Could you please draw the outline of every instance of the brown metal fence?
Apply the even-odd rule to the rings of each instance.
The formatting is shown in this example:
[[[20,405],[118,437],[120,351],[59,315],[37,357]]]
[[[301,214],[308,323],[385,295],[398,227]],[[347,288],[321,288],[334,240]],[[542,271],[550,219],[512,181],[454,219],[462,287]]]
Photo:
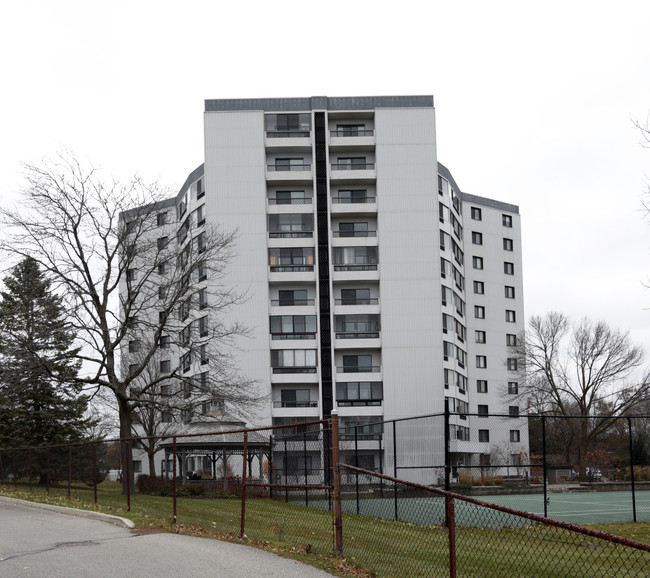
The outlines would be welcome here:
[[[563,518],[554,505],[561,495],[573,495],[569,488],[595,490],[615,484],[615,491],[628,492],[633,502],[642,485],[634,476],[642,471],[637,464],[644,450],[634,443],[636,432],[643,430],[641,418],[613,421],[588,450],[602,462],[588,462],[593,478],[582,482],[571,474],[558,478],[558,472],[575,471],[575,446],[563,454],[555,451],[561,432],[572,428],[555,417],[465,415],[465,419],[450,413],[381,423],[339,426],[338,418],[288,426],[168,436],[163,441],[169,467],[160,478],[148,482],[159,495],[169,495],[169,518],[173,523],[190,525],[201,501],[179,501],[179,497],[223,495],[224,489],[240,494],[240,500],[222,500],[211,530],[319,553],[335,553],[378,575],[503,576],[650,576],[650,546],[601,533],[543,515],[549,512]],[[110,497],[101,487],[106,440],[48,447],[0,449],[0,483],[27,490],[40,489],[91,503],[115,504],[115,494]],[[222,462],[223,479],[191,480],[182,456],[215,453],[210,443],[230,442],[231,463]],[[489,440],[470,447],[472,435],[486,423],[494,440],[508,439],[512,430],[526,431],[528,452],[492,451]],[[120,498],[123,508],[147,515],[146,503],[132,485],[132,464],[127,461],[123,470],[125,492]],[[453,424],[478,422],[467,439],[452,439]],[[460,463],[461,450],[471,447],[488,457]],[[608,456],[619,460],[615,477],[611,469],[602,466]],[[623,514],[624,520],[637,519],[638,505]],[[143,439],[116,440],[125,448]],[[624,448],[626,439],[629,454],[614,454],[614,448]]]

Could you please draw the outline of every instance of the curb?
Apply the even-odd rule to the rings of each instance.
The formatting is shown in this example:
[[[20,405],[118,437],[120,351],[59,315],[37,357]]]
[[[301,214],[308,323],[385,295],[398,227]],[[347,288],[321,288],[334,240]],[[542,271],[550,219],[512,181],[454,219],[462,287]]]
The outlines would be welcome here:
[[[84,510],[30,501],[14,498],[0,496],[0,503],[17,504],[56,512],[68,515],[77,516],[113,524],[128,529],[133,529],[135,526],[134,522],[128,519],[116,516],[93,511]]]

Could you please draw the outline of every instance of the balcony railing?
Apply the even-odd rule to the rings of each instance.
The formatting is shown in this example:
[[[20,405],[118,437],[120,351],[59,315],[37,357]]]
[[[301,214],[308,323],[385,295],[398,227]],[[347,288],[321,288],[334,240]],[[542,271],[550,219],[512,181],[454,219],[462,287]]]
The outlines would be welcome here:
[[[343,306],[350,305],[377,305],[379,302],[379,298],[344,298],[340,299],[335,299],[335,304]]]
[[[267,165],[267,170],[270,172],[300,171],[307,171],[311,170],[311,164],[302,164],[282,165],[278,165],[272,164],[274,165]]]
[[[315,305],[315,299],[296,299],[292,300],[282,299],[271,300],[271,306],[311,306]]]
[[[269,238],[313,238],[313,231],[293,231],[289,232],[283,231],[273,231],[269,233]]]
[[[269,267],[271,272],[311,272],[315,269],[313,265],[273,265]]]
[[[312,204],[312,198],[310,197],[308,198],[295,198],[285,199],[269,198],[267,202],[271,205],[295,205]]]
[[[336,366],[337,373],[379,373],[381,370],[381,366],[353,366]]]
[[[273,407],[280,408],[313,408],[318,407],[318,401],[273,401]]]
[[[311,131],[307,130],[291,130],[287,131],[267,131],[266,134],[267,138],[292,138],[309,137]]]
[[[361,230],[355,231],[333,231],[333,237],[347,238],[352,237],[377,237],[377,232],[373,230],[367,230],[365,231]]]
[[[376,201],[376,196],[352,197],[344,197],[336,196],[331,199],[334,204],[362,204],[375,203]]]
[[[337,405],[341,407],[360,406],[382,406],[382,400],[348,400],[338,401],[337,399]]]
[[[301,366],[299,367],[291,366],[288,367],[273,367],[272,369],[274,374],[301,374],[316,373],[316,366]]]
[[[333,130],[329,132],[332,137],[366,137],[374,135],[374,130],[370,129],[360,129],[358,130]]]
[[[331,166],[332,170],[372,170],[376,167],[374,163],[358,163],[354,164],[342,163],[333,163]]]
[[[334,264],[334,271],[374,271],[378,268],[377,264]]]
[[[336,331],[336,339],[374,339],[379,338],[379,332],[375,331],[361,332],[363,331],[340,332]]]
[[[298,340],[315,339],[317,334],[313,333],[271,333],[272,340]]]

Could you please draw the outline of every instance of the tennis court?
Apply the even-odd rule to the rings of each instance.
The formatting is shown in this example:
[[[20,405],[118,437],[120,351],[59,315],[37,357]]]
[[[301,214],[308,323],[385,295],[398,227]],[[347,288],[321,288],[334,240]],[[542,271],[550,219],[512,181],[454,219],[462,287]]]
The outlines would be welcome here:
[[[553,519],[579,525],[591,524],[628,522],[633,520],[632,495],[631,491],[603,491],[548,493],[547,516]],[[397,500],[387,492],[384,498],[364,497],[359,500],[353,499],[343,499],[342,504],[342,512],[423,525],[441,525],[445,519],[445,499],[436,495],[424,497],[401,497],[398,493]],[[492,510],[459,500],[455,500],[456,524],[471,527],[521,527],[530,523],[527,519],[503,514],[495,518]],[[477,499],[510,508],[544,516],[544,494],[510,494],[506,495],[472,496]],[[650,491],[636,493],[636,509],[638,521],[650,521]],[[330,504],[326,501],[310,501],[308,506],[327,509]]]

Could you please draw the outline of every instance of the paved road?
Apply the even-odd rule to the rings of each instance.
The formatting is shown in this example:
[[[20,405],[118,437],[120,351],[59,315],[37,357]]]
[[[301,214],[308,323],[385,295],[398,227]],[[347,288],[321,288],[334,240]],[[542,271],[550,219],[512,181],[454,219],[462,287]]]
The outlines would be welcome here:
[[[230,578],[260,577],[305,578],[321,578],[330,575],[315,568],[250,547],[209,539],[163,533],[144,535],[133,534],[130,529],[95,519],[70,515],[3,498],[0,502],[0,576],[4,578],[21,577],[76,578],[150,576],[165,577],[223,576]]]

